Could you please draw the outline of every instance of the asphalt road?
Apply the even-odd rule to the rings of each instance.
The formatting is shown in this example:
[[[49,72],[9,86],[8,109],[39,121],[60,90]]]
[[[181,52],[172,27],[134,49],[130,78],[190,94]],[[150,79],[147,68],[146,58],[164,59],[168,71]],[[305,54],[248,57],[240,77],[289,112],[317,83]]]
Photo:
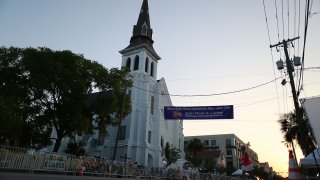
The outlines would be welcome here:
[[[57,175],[40,174],[36,174],[18,173],[8,173],[0,172],[0,180],[58,180],[56,179],[61,180],[108,180],[112,178],[102,177],[82,176],[75,176]],[[113,178],[111,179],[124,180],[129,178]],[[131,180],[133,180],[132,177]]]

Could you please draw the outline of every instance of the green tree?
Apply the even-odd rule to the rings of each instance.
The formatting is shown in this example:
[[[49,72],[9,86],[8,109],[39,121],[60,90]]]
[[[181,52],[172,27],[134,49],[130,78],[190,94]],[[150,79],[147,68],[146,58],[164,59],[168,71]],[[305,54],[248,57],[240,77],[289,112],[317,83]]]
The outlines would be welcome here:
[[[48,127],[54,127],[57,137],[53,151],[57,152],[60,146],[62,138],[69,136],[74,132],[81,133],[90,133],[92,130],[92,118],[93,114],[97,114],[99,118],[97,118],[98,128],[102,133],[105,130],[107,125],[118,119],[119,113],[117,112],[120,108],[119,95],[125,84],[120,82],[127,82],[127,71],[113,68],[110,72],[99,63],[85,59],[82,55],[78,55],[68,51],[53,51],[47,48],[40,48],[36,49],[30,48],[25,50],[24,59],[31,83],[32,87],[32,101],[35,106],[41,107],[41,113],[37,116],[39,121],[43,121],[47,122]],[[94,88],[99,90],[111,92],[109,97],[105,99],[98,99],[96,103],[100,106],[87,106],[85,102],[88,94],[92,92]],[[127,111],[131,111],[131,104],[129,100],[126,105]]]
[[[1,47],[0,50],[0,119],[1,126],[0,131],[0,143],[23,147],[41,148],[50,144],[49,135],[48,128],[45,128],[45,125],[34,121],[34,117],[39,113],[40,109],[29,105],[31,104],[30,91],[30,82],[24,69],[23,55],[24,49],[11,47],[9,48]]]
[[[269,179],[269,173],[265,172],[264,168],[254,167],[253,172],[252,170],[252,175],[259,177],[261,179]]]
[[[287,114],[283,114],[280,119],[279,122],[281,126],[280,130],[281,130],[282,133],[287,144],[294,148],[293,142],[296,141],[299,145],[302,151],[305,156],[312,152],[316,147],[315,142],[314,136],[307,116],[304,109],[301,109],[301,110],[303,114],[302,122],[303,126],[302,127],[298,125],[295,112],[291,112]]]
[[[131,81],[128,75],[128,70],[113,68],[109,70],[105,68],[99,63],[85,59],[82,55],[75,54],[70,51],[54,51],[47,48],[29,48],[25,49],[13,48],[6,48],[2,47],[0,50],[0,71],[1,75],[0,80],[0,113],[0,119],[2,124],[6,124],[6,128],[1,128],[0,133],[1,141],[5,142],[9,141],[20,142],[21,146],[26,146],[31,143],[40,147],[38,144],[45,146],[50,142],[49,136],[52,128],[56,133],[56,139],[53,151],[58,151],[62,139],[66,136],[70,136],[75,133],[80,134],[89,134],[95,128],[104,134],[107,125],[117,125],[120,118],[128,114],[131,110],[131,104],[130,97],[126,96],[127,99],[125,103],[120,100],[124,97],[123,92],[124,86],[131,88]],[[107,92],[108,96],[96,99],[88,105],[87,99],[88,95],[94,90],[98,90]],[[17,126],[20,133],[12,133]],[[98,118],[92,119],[93,115],[98,115]],[[93,119],[97,123],[92,123]],[[94,127],[93,124],[98,124]]]
[[[120,70],[115,68],[111,68],[110,71],[109,76],[109,80],[108,84],[110,84],[112,88],[111,91],[113,95],[112,98],[113,105],[110,109],[112,110],[112,113],[108,115],[110,117],[111,121],[112,124],[117,127],[117,131],[115,143],[115,146],[112,159],[115,160],[117,149],[120,131],[118,130],[120,129],[122,120],[131,112],[131,95],[130,91],[129,91],[132,86],[132,82],[131,77],[128,73],[130,71],[126,68]]]
[[[172,146],[170,146],[170,145],[167,141],[165,148],[165,157],[167,160],[167,164],[170,165],[172,163],[176,162],[180,157],[180,151],[176,148]]]
[[[234,166],[227,166],[225,170],[226,170],[227,175],[231,175],[233,172],[237,170]]]
[[[204,168],[209,172],[214,172],[215,166],[216,168],[217,164],[216,160],[212,159],[205,159],[204,162]]]
[[[84,156],[85,154],[85,149],[80,146],[82,145],[75,142],[69,142],[65,151],[65,153],[70,154],[72,154],[78,157],[80,156]]]
[[[202,161],[203,160],[197,157],[197,153],[203,150],[203,144],[199,139],[195,138],[194,138],[187,143],[186,148],[186,156],[187,160],[191,162],[194,166],[199,167],[201,165]]]

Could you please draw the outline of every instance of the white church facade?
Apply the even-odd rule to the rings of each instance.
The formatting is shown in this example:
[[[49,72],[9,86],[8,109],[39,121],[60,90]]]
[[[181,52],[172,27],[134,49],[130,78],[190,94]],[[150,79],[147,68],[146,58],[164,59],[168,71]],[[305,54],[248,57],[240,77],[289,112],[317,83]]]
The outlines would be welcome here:
[[[181,151],[181,156],[184,156],[184,144],[183,125],[182,121],[176,120],[164,120],[164,106],[172,106],[172,104],[164,78],[157,79],[157,70],[160,57],[153,48],[152,31],[150,23],[148,4],[148,0],[143,0],[143,2],[138,19],[137,23],[133,28],[133,33],[128,46],[119,52],[122,54],[122,66],[128,67],[132,76],[133,85],[130,91],[131,95],[132,112],[127,117],[123,119],[119,130],[120,132],[118,140],[117,151],[115,160],[120,161],[124,161],[123,157],[127,156],[130,162],[155,167],[162,167],[164,162],[164,149],[167,142]],[[108,136],[102,137],[96,131],[92,136],[81,137],[84,142],[84,148],[89,156],[100,156],[108,159],[112,159],[116,139],[117,127],[107,127]],[[63,152],[69,142],[69,138],[64,138],[59,152]]]

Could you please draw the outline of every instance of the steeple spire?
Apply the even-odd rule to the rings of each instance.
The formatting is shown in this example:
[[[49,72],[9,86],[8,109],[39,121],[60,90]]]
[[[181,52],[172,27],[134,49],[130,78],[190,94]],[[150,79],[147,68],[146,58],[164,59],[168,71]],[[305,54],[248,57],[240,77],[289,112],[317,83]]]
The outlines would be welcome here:
[[[161,59],[154,50],[153,45],[152,35],[153,31],[151,28],[150,21],[148,4],[148,0],[143,0],[143,2],[140,11],[137,23],[133,28],[133,34],[130,40],[130,42],[129,46],[119,52],[122,54],[140,47],[145,46],[156,59],[159,60]]]
[[[144,0],[142,5],[141,8],[138,20],[136,26],[134,27],[133,36],[138,35],[147,35],[151,40],[152,38],[152,30],[151,28],[149,15],[148,2],[147,0]],[[151,34],[149,31],[148,33],[148,29],[150,31],[151,29]],[[143,27],[146,27],[146,29],[143,29]],[[145,32],[142,32],[143,31]]]

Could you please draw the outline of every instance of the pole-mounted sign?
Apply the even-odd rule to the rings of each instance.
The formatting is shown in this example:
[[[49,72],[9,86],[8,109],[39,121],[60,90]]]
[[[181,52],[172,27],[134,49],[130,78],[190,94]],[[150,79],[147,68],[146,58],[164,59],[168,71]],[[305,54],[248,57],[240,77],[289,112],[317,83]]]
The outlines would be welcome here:
[[[222,106],[202,106],[186,107],[166,106],[164,108],[164,116],[166,120],[177,120],[175,119],[189,120],[214,119],[233,119],[234,117],[233,105],[226,105]]]

